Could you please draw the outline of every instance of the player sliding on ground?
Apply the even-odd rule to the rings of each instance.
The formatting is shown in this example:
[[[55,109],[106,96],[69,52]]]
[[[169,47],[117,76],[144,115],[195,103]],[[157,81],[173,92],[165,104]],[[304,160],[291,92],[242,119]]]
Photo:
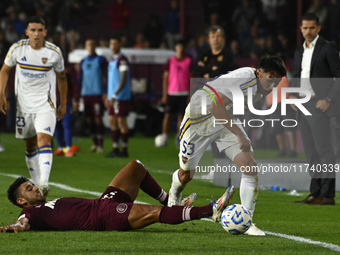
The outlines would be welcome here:
[[[169,199],[168,206],[177,205],[180,203],[183,190],[187,184],[193,177],[196,167],[207,148],[210,143],[215,142],[220,152],[224,152],[237,165],[243,170],[248,170],[242,173],[240,188],[240,192],[241,204],[249,210],[253,214],[258,194],[258,179],[255,159],[250,140],[246,134],[241,124],[237,124],[231,125],[231,122],[240,122],[233,114],[233,109],[238,105],[235,103],[247,97],[249,89],[252,89],[252,101],[255,102],[267,95],[278,85],[282,77],[286,75],[286,68],[282,60],[278,57],[264,56],[260,61],[257,69],[248,67],[240,68],[219,77],[207,83],[208,86],[204,86],[205,90],[197,90],[193,95],[186,109],[184,118],[181,124],[180,135],[180,148],[179,157],[180,169],[174,172],[172,180],[172,185],[169,194]],[[251,235],[265,235],[265,233],[252,224],[246,234]],[[215,93],[214,100],[205,91],[210,90],[210,94]],[[239,91],[239,99],[230,92]],[[222,123],[215,125],[217,119],[224,120]],[[203,109],[207,110],[205,115]],[[243,103],[240,107],[243,109]]]
[[[20,177],[12,184],[8,190],[8,197],[11,202],[23,209],[17,221],[9,225],[0,228],[0,232],[17,232],[30,230],[87,230],[106,231],[113,230],[124,231],[143,228],[157,222],[168,224],[177,224],[187,221],[203,218],[211,217],[215,222],[220,222],[222,212],[228,204],[233,195],[234,191],[233,186],[229,187],[221,197],[208,205],[195,207],[191,206],[195,201],[197,195],[193,194],[187,199],[181,200],[185,205],[169,207],[166,206],[168,202],[168,195],[158,184],[140,161],[134,160],[124,167],[113,179],[105,191],[99,199],[88,199],[71,197],[67,198],[59,198],[46,202],[45,198],[37,186],[32,183],[25,177]],[[133,203],[138,194],[139,188],[158,201],[165,206],[155,205],[137,204]]]

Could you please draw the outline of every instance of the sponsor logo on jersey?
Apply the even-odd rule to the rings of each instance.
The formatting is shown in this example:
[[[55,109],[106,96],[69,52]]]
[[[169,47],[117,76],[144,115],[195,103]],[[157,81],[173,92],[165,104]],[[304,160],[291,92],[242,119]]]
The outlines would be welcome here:
[[[45,64],[47,63],[48,59],[49,58],[42,58],[42,63]]]
[[[21,58],[21,61],[27,61],[26,57],[24,56],[25,57]]]
[[[30,167],[28,170],[30,171],[34,171],[34,169]]]
[[[36,79],[47,78],[47,74],[43,73],[34,73],[21,71],[21,75],[22,75],[27,78],[34,78]]]
[[[10,57],[7,53],[7,57],[6,55],[7,59],[10,59]]]
[[[105,194],[102,198],[103,199],[110,199],[114,197],[117,192],[118,191],[113,191],[115,192],[110,192],[109,194]]]
[[[128,208],[127,204],[120,204],[116,207],[116,211],[119,213],[124,213]]]
[[[50,132],[51,132],[51,131],[50,127],[48,127],[43,130]]]
[[[20,135],[21,135],[23,130],[21,129],[23,128],[18,128],[17,130]]]
[[[182,156],[182,160],[183,164],[186,164],[188,162],[188,158],[184,156]]]
[[[48,162],[44,162],[43,165],[49,165],[51,164],[47,161]]]

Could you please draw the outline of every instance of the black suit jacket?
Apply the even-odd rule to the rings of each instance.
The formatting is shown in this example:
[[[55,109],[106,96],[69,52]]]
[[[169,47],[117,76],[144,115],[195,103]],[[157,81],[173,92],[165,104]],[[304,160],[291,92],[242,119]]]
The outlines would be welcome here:
[[[340,115],[340,64],[339,53],[336,44],[332,42],[329,42],[319,37],[316,43],[311,62],[310,77],[311,85],[315,93],[317,99],[320,100],[325,98],[329,98],[332,102],[329,108],[325,113],[330,117],[337,115]],[[296,49],[294,56],[294,78],[300,78],[301,72],[301,65],[304,48],[301,46]],[[292,85],[294,87],[300,87],[299,79],[294,79]]]

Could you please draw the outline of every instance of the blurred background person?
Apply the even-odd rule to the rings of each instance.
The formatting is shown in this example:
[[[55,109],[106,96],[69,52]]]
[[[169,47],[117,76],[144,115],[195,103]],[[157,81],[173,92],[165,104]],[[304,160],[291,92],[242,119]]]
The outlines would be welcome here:
[[[143,34],[145,38],[149,43],[149,47],[152,48],[159,48],[164,36],[164,31],[163,26],[160,21],[158,15],[154,13],[152,13],[148,15],[148,19],[143,29]]]
[[[128,139],[129,131],[126,119],[131,109],[131,107],[130,68],[128,60],[125,55],[121,53],[121,42],[119,37],[111,37],[109,45],[114,57],[110,61],[108,67],[108,86],[106,105],[109,110],[109,117],[113,150],[105,157],[128,157]],[[119,149],[119,141],[121,137],[122,150]]]
[[[219,26],[214,26],[209,29],[208,36],[208,40],[210,47],[210,49],[204,52],[200,52],[195,65],[194,66],[194,76],[196,77],[213,78],[217,76],[233,70],[237,67],[233,54],[229,48],[225,46],[225,37],[224,30]]]
[[[77,25],[80,14],[80,3],[76,0],[65,0],[59,2],[58,21],[58,25],[56,29],[60,34],[60,41],[61,47],[64,52],[72,52],[76,47],[77,36],[79,37]]]
[[[125,0],[117,0],[111,5],[110,10],[111,30],[115,36],[123,35],[127,35],[128,31],[129,21],[131,13],[131,9],[129,5],[127,4]]]
[[[80,95],[79,86],[77,82],[77,73],[73,64],[66,64],[65,72],[68,83],[66,112],[64,117],[62,121],[58,121],[56,125],[55,136],[57,143],[57,150],[53,151],[55,156],[60,156],[73,157],[78,150],[79,152],[79,147],[75,145],[72,145],[72,140],[73,136],[72,131],[72,124],[73,120],[72,113],[78,111],[79,105],[79,99]],[[57,95],[57,105],[59,106],[60,99]]]
[[[159,144],[159,147],[163,147],[167,144],[171,118],[173,115],[177,116],[177,132],[179,133],[180,124],[181,124],[186,107],[189,100],[190,88],[190,80],[191,74],[192,62],[191,58],[185,55],[185,43],[182,39],[176,42],[175,46],[176,56],[170,57],[164,67],[163,80],[163,94],[160,103],[166,105],[165,112],[162,124],[162,130],[161,139],[162,143]],[[176,136],[176,144],[179,144],[178,136]]]
[[[166,12],[165,23],[165,33],[167,40],[167,45],[169,49],[174,49],[174,43],[179,40],[180,40],[181,37],[180,32],[180,16],[178,4],[178,0],[171,0],[170,3],[170,7],[167,13]]]
[[[104,110],[104,94],[106,90],[106,84],[107,68],[108,64],[105,58],[97,55],[95,51],[96,45],[95,41],[92,39],[87,39],[85,43],[85,47],[89,55],[81,61],[78,78],[81,86],[81,95],[84,100],[84,108],[86,119],[90,129],[90,134],[93,144],[90,149],[91,152],[103,153],[103,145],[104,127],[102,119]]]

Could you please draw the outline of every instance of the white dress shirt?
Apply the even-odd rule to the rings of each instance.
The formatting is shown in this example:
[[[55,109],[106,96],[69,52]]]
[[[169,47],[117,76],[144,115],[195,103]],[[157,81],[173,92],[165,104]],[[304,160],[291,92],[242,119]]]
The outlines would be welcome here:
[[[306,45],[306,40],[303,44],[304,51],[303,53],[301,65],[301,73],[300,77],[301,77],[300,87],[304,89],[306,89],[311,92],[311,96],[315,96],[315,93],[311,85],[310,80],[310,71],[312,58],[315,47],[315,45],[319,37],[319,34],[310,44],[308,48]],[[305,96],[304,94],[300,93],[300,96]]]

